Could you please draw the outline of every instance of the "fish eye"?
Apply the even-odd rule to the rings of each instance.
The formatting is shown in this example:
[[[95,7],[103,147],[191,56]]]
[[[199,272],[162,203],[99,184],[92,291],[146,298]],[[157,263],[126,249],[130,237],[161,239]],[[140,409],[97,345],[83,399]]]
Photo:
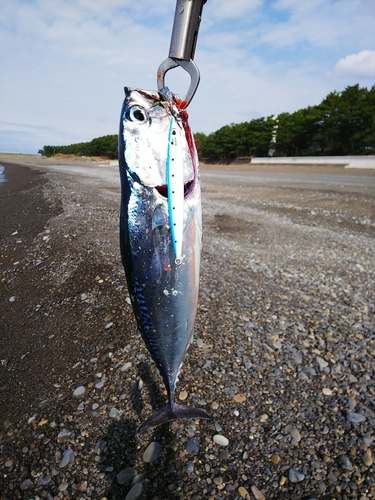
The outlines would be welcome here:
[[[129,108],[126,114],[127,118],[131,121],[136,122],[140,124],[146,123],[148,119],[148,117],[145,109],[140,106],[136,105],[134,105]]]

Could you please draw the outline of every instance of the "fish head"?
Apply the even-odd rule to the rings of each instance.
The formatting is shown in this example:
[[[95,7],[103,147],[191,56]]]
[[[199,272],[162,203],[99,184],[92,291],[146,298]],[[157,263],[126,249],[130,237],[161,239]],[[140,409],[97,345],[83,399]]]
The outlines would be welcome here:
[[[190,186],[196,176],[197,166],[197,157],[193,140],[187,122],[187,113],[178,109],[178,102],[171,93],[165,95],[161,92],[140,90],[125,87],[125,99],[122,112],[121,122],[123,145],[123,157],[127,173],[140,184],[145,187],[156,188],[161,196],[167,197],[167,183],[168,138],[171,126],[171,119],[173,119],[173,133],[178,139],[181,158],[183,181],[186,186]]]
[[[200,206],[200,192],[197,154],[186,111],[179,107],[180,100],[166,88],[158,92],[126,88],[120,126],[120,150],[119,161],[124,200],[129,200],[129,204],[123,203],[123,210],[132,210],[132,214],[140,221],[139,213],[149,214],[154,211],[153,226],[165,226],[169,228],[176,262],[182,263],[184,234],[194,216],[200,229],[201,225]],[[146,224],[140,224],[139,231],[144,228]]]

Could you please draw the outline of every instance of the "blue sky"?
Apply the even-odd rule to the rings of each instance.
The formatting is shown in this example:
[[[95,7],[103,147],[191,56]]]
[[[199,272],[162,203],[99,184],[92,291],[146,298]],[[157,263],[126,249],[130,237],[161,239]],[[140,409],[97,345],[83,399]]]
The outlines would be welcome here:
[[[102,135],[117,133],[124,86],[152,90],[156,90],[156,72],[159,65],[168,55],[176,0],[170,0],[59,0],[1,0],[0,23],[0,151],[35,153],[46,144],[59,145],[91,140]],[[208,0],[204,7],[195,58],[201,73],[201,82],[195,97],[188,109],[192,131],[210,133],[227,124],[236,123],[317,104],[332,90],[340,91],[356,83],[370,88],[375,82],[375,0]],[[170,70],[165,81],[172,91],[183,95],[189,83],[188,77],[183,70]]]

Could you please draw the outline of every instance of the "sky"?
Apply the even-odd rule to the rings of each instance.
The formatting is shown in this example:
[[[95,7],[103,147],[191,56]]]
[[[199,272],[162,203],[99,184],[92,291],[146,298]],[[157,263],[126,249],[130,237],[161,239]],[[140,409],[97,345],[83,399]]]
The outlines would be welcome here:
[[[159,64],[168,57],[176,0],[4,0],[0,1],[0,152],[36,153],[46,145],[63,145],[88,141],[104,135],[117,133],[125,86],[156,91],[156,75]],[[371,88],[375,83],[375,0],[208,0],[204,7],[195,56],[195,61],[201,73],[201,81],[196,94],[188,108],[190,124],[193,132],[211,133],[223,126],[299,109],[320,103],[330,91],[342,91],[351,84]],[[182,97],[186,92],[191,79],[181,67],[167,72],[166,83],[170,89]]]

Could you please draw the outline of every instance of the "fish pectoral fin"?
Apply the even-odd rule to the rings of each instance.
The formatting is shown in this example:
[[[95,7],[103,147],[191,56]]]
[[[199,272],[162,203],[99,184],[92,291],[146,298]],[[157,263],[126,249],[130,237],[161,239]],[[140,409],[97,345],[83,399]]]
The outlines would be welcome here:
[[[166,423],[179,419],[196,418],[201,418],[208,419],[211,417],[203,410],[198,408],[187,406],[182,405],[175,403],[173,405],[173,410],[169,402],[165,407],[157,411],[140,426],[137,432],[138,435],[143,433],[149,429],[160,425]]]

